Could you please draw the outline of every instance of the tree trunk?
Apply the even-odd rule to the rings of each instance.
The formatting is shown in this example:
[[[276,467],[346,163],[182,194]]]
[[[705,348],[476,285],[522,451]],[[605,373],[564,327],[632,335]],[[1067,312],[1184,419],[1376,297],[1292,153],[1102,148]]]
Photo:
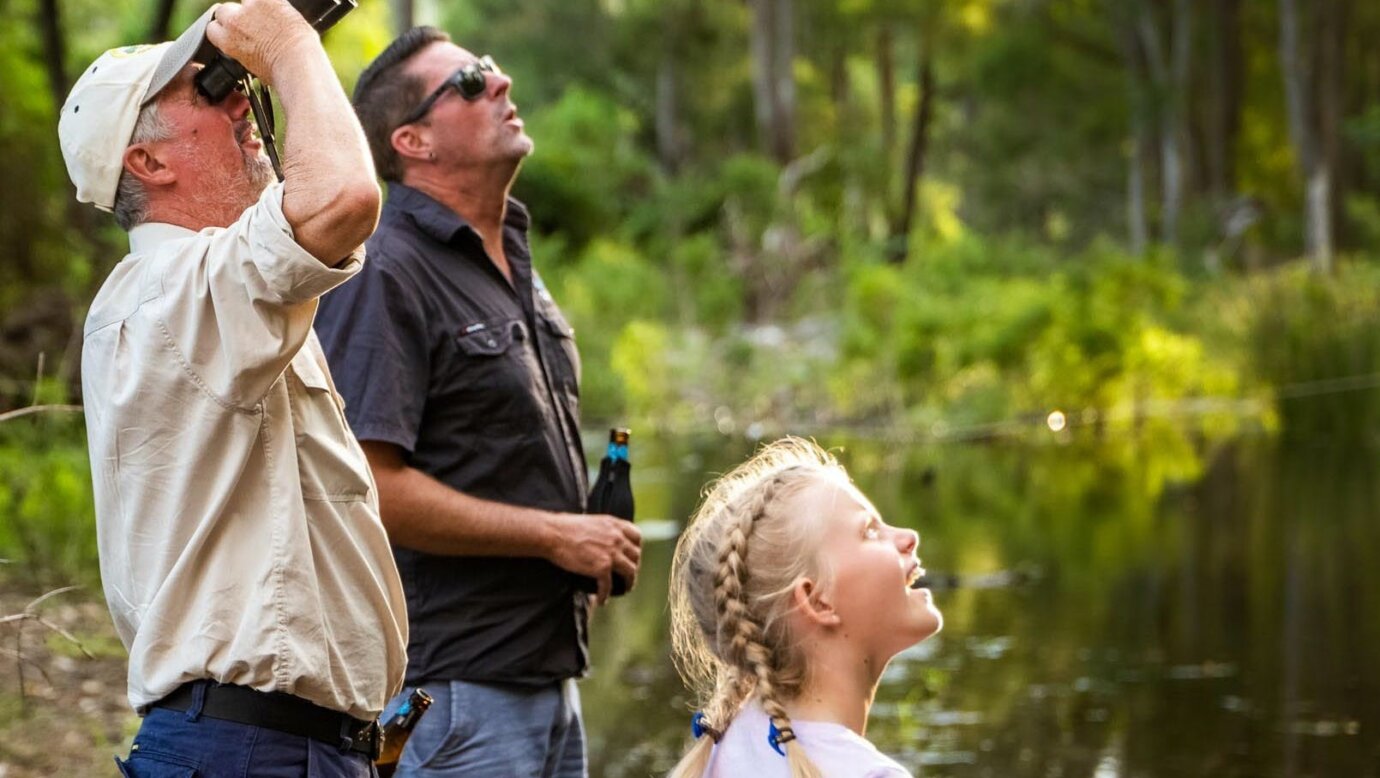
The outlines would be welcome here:
[[[1332,249],[1329,217],[1330,211],[1330,175],[1320,150],[1315,130],[1310,88],[1311,82],[1300,47],[1301,34],[1297,0],[1280,0],[1280,62],[1283,75],[1288,123],[1304,185],[1305,250],[1317,271],[1325,273],[1331,270]]]
[[[1208,105],[1206,151],[1208,189],[1220,203],[1236,191],[1235,153],[1240,127],[1243,73],[1244,64],[1241,31],[1241,0],[1213,0],[1213,59],[1210,71],[1212,99]]]
[[[878,32],[876,61],[879,86],[880,110],[884,167],[889,168],[894,153],[896,129],[895,94],[896,90],[894,56],[894,43],[892,34],[888,24],[883,22]]]
[[[1135,255],[1143,255],[1148,248],[1149,238],[1146,193],[1146,172],[1151,164],[1152,146],[1150,126],[1152,119],[1150,91],[1145,71],[1145,63],[1137,34],[1138,18],[1132,17],[1122,23],[1122,53],[1126,75],[1128,131],[1127,176],[1127,224],[1130,249]]]
[[[668,47],[662,55],[657,74],[655,104],[655,128],[658,156],[663,168],[669,172],[673,172],[678,169],[680,161],[679,131],[677,124],[677,113],[676,72],[674,59]]]
[[[171,29],[171,22],[175,8],[176,0],[157,0],[147,37],[147,42],[154,43],[165,41],[172,38]]]
[[[774,111],[774,121],[772,151],[778,162],[786,165],[795,157],[795,143],[796,93],[793,66],[795,55],[795,37],[794,0],[775,0],[772,64]]]
[[[1171,33],[1171,49],[1167,88],[1163,90],[1163,105],[1161,126],[1162,208],[1162,239],[1166,244],[1175,245],[1178,241],[1178,225],[1184,197],[1186,165],[1184,159],[1185,135],[1184,120],[1189,80],[1192,8],[1190,0],[1175,0],[1172,8]]]
[[[56,115],[60,113],[70,87],[65,70],[66,51],[61,19],[61,13],[57,0],[40,0],[39,9],[39,21],[43,47],[44,62]]]
[[[1349,9],[1345,0],[1317,0],[1319,19],[1315,50],[1318,54],[1318,76],[1315,82],[1318,98],[1318,112],[1319,150],[1321,165],[1328,173],[1328,191],[1326,195],[1326,218],[1329,252],[1338,242],[1337,231],[1344,171],[1339,166],[1342,149],[1341,137],[1343,104],[1343,88],[1347,77],[1341,64]]]
[[[903,204],[898,225],[894,231],[888,259],[894,263],[904,262],[909,252],[909,241],[919,188],[922,181],[933,110],[934,82],[932,46],[922,43],[923,49],[920,56],[917,79],[920,91],[909,149],[903,195]]]
[[[795,87],[792,66],[795,51],[793,0],[751,0],[752,26],[750,37],[750,50],[753,67],[754,109],[759,135],[769,155],[782,165],[791,162],[794,152]]]
[[[400,35],[415,26],[415,0],[391,0],[392,14],[396,33]]]
[[[752,83],[754,98],[754,113],[758,134],[764,146],[769,148],[773,134],[775,100],[773,95],[774,81],[772,72],[775,26],[772,18],[775,7],[775,0],[749,0],[752,18],[750,36],[750,53],[752,64]]]

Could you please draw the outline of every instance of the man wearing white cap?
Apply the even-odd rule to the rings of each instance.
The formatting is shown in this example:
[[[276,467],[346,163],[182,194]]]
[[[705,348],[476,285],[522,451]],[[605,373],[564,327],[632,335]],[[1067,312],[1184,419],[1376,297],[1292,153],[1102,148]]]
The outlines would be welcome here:
[[[247,0],[217,6],[174,43],[108,50],[81,75],[62,110],[58,136],[79,200],[113,212],[130,237],[130,253],[117,265],[91,305],[85,328],[82,371],[103,583],[115,625],[129,652],[128,699],[145,719],[121,771],[125,776],[369,776],[377,739],[376,717],[402,680],[407,632],[404,600],[366,460],[348,428],[312,325],[319,296],[357,273],[378,214],[379,194],[366,141],[313,29],[285,0]],[[205,39],[275,89],[291,126],[284,150],[285,181],[277,184],[241,93],[212,104],[196,88],[191,60]]]

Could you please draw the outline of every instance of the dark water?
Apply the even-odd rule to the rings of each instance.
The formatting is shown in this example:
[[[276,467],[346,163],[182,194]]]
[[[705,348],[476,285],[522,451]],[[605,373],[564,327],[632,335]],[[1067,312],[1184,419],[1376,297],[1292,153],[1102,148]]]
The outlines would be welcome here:
[[[911,446],[875,440],[824,436],[889,521],[920,530],[924,563],[932,571],[953,571],[975,585],[935,593],[947,623],[942,634],[907,651],[891,664],[877,696],[867,736],[919,776],[1083,776],[1380,776],[1380,485],[1374,452],[1286,448],[1268,439],[1211,444],[1173,431],[1124,438],[1037,444]],[[595,674],[582,685],[594,776],[664,775],[683,749],[691,704],[670,663],[665,589],[672,542],[649,541],[637,591],[595,615]],[[747,441],[670,442],[643,438],[635,447],[639,517],[685,520],[708,473],[725,470],[752,450]]]

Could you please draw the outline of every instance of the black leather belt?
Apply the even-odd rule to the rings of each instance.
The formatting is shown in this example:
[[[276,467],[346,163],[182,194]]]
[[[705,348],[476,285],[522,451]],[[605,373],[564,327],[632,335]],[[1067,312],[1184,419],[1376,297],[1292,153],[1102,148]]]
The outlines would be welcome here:
[[[378,757],[381,744],[380,729],[376,721],[363,721],[314,704],[304,699],[280,692],[262,692],[247,687],[200,681],[183,685],[152,706],[183,712],[192,707],[197,686],[204,686],[205,695],[201,713],[207,717],[267,728],[284,733],[309,738],[338,747],[343,752],[359,753],[373,760]]]

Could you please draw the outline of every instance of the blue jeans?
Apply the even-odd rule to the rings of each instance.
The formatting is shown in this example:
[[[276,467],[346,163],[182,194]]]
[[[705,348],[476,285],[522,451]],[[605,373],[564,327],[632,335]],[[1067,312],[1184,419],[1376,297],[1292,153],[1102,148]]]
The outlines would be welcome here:
[[[436,778],[455,776],[482,776],[486,778],[584,778],[588,777],[578,688],[573,678],[547,686],[533,687],[504,684],[482,684],[458,681],[426,683],[422,685],[435,701],[419,722],[401,756],[395,778]],[[381,719],[386,722],[412,691],[410,686],[390,702]]]
[[[282,733],[275,730],[201,716],[198,705],[184,712],[153,707],[146,715],[136,736],[127,761],[115,760],[121,775],[127,778],[375,778],[377,774],[369,760],[362,754],[341,753],[339,747],[304,737]]]

